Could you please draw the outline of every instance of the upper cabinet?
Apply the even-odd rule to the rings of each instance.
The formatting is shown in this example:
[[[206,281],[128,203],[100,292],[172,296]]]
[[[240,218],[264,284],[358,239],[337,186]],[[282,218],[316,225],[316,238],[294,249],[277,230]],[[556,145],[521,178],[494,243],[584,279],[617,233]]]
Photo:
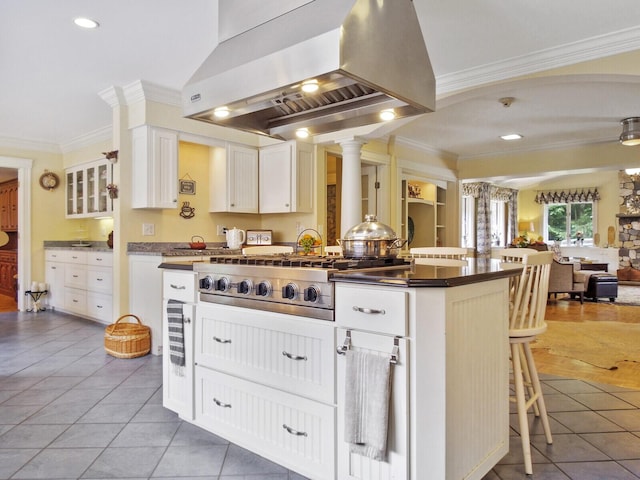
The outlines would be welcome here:
[[[210,212],[258,213],[258,149],[230,144],[225,148],[215,148],[211,150],[210,165]]]
[[[146,208],[173,209],[177,208],[178,186],[178,132],[144,125],[132,130],[132,155],[133,167],[132,208]]]
[[[0,184],[0,229],[7,232],[16,231],[18,230],[18,179],[6,182]]]
[[[76,166],[65,170],[66,190],[66,218],[73,218],[92,217],[111,214],[113,203],[106,186],[112,182],[112,166],[109,160],[101,159],[96,161]]]
[[[259,155],[259,213],[313,212],[313,181],[314,175],[313,146],[308,144],[289,141],[284,143],[262,148]]]

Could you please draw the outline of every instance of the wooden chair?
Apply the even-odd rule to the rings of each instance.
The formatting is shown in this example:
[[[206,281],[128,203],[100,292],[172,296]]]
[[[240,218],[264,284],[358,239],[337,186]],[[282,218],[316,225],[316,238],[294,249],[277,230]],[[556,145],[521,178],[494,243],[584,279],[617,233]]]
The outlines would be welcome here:
[[[289,254],[293,253],[293,247],[289,246],[267,245],[260,246],[256,246],[246,247],[242,249],[242,255],[258,255],[281,254]]]
[[[510,400],[516,402],[526,474],[532,474],[532,462],[527,411],[533,406],[534,414],[540,417],[547,443],[552,444],[552,437],[542,390],[530,345],[537,335],[544,333],[547,327],[545,320],[550,269],[553,258],[553,252],[537,252],[522,255],[523,270],[511,293],[510,309],[509,337],[515,394]]]
[[[328,256],[342,256],[343,254],[342,247],[340,246],[326,246],[324,249],[325,254]]]
[[[499,252],[500,259],[505,262],[522,262],[524,256],[533,254],[537,254],[540,252],[538,250],[531,248],[506,248]]]
[[[468,254],[467,248],[459,247],[416,247],[414,248],[410,248],[409,253],[410,257],[415,258],[446,258],[451,259],[464,260]]]

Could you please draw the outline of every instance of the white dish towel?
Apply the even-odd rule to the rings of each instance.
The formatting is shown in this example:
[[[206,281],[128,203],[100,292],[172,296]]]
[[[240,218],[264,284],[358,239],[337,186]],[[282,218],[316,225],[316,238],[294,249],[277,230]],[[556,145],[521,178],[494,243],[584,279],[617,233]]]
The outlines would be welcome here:
[[[350,451],[380,461],[384,461],[386,457],[389,413],[389,404],[391,389],[391,369],[389,356],[383,356],[350,349],[346,351],[345,402],[345,441],[350,444]]]

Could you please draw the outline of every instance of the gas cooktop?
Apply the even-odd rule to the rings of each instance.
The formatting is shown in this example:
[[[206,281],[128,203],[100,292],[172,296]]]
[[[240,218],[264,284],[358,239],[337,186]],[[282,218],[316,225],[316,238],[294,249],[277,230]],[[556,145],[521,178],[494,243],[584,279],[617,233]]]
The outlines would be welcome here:
[[[394,257],[386,258],[349,258],[333,256],[275,255],[254,256],[244,255],[221,255],[210,257],[210,264],[241,265],[307,268],[314,268],[344,270],[397,266],[410,265],[406,259]]]

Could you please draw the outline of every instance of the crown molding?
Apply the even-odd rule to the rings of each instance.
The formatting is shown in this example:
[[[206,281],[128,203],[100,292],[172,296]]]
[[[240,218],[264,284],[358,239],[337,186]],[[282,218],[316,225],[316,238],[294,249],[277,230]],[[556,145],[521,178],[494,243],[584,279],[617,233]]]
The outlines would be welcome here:
[[[24,151],[36,151],[57,154],[63,153],[59,145],[54,143],[44,141],[20,139],[11,137],[0,137],[0,148],[14,149]]]
[[[143,80],[137,80],[123,87],[123,91],[125,104],[130,105],[145,100],[176,106],[182,106],[181,92],[168,88]]]
[[[449,160],[456,160],[459,158],[456,154],[443,150],[437,149],[432,147],[427,144],[419,142],[409,138],[398,136],[396,136],[395,140],[396,146],[403,146],[407,148],[429,154],[430,155]]]
[[[97,93],[110,107],[114,108],[124,104],[124,97],[122,93],[122,88],[114,86],[110,86],[103,90]]]
[[[640,26],[627,29],[548,49],[538,51],[530,54],[440,76],[436,77],[437,95],[442,95],[490,83],[509,79],[555,68],[563,67],[583,62],[632,51],[640,48]]]
[[[109,125],[87,133],[75,138],[70,141],[60,145],[61,153],[66,153],[86,147],[91,146],[102,141],[111,140],[112,136],[112,126]]]

